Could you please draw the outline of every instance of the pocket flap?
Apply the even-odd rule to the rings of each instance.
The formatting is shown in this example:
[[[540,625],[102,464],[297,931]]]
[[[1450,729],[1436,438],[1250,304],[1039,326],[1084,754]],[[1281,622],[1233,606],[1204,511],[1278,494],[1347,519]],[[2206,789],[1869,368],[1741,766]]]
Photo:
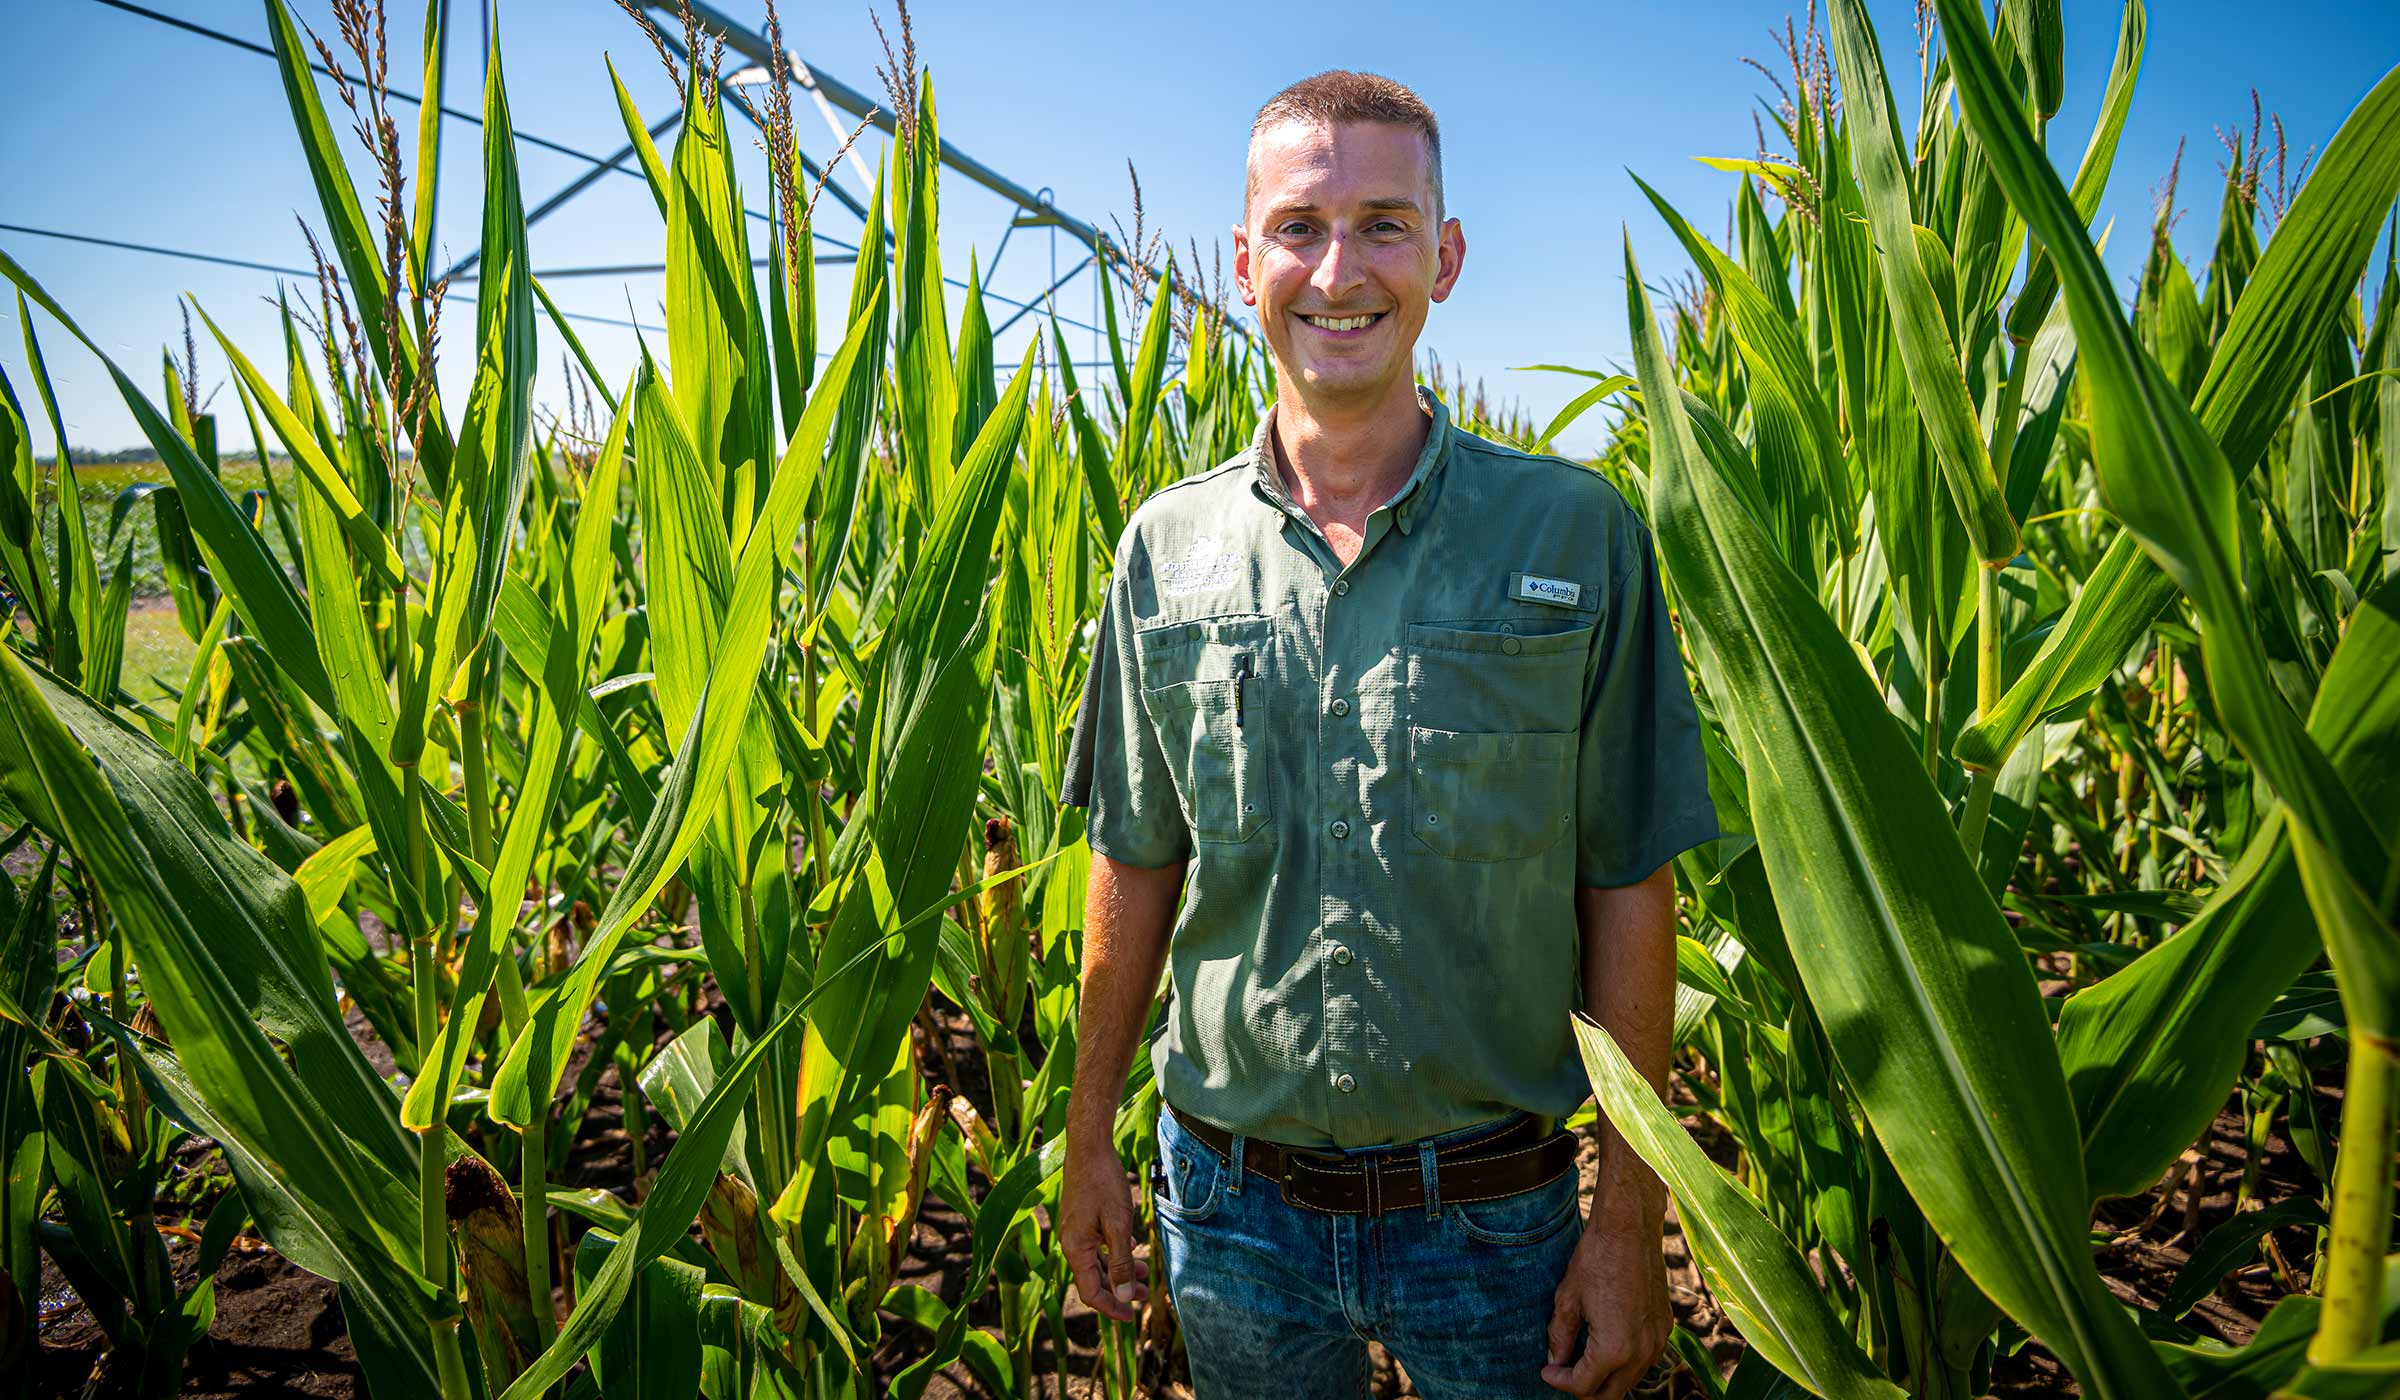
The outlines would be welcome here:
[[[1563,763],[1569,759],[1576,736],[1571,733],[1531,732],[1501,733],[1466,733],[1414,725],[1415,749],[1418,760],[1457,764],[1514,761],[1538,763]]]

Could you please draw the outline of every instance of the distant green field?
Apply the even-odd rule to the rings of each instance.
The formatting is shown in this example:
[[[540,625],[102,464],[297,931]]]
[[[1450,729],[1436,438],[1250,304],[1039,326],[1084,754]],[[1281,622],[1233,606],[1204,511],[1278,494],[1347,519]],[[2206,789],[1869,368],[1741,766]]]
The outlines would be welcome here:
[[[136,599],[163,598],[168,589],[160,566],[155,504],[135,494],[143,485],[167,485],[172,479],[162,462],[154,461],[77,464],[75,474],[86,526],[100,555],[99,566],[103,580],[111,579],[129,542],[132,550],[133,592]],[[228,493],[237,498],[265,483],[254,456],[227,463],[220,479]],[[275,469],[277,484],[288,489],[291,468],[279,464]],[[279,534],[271,528],[265,532],[270,549],[282,558]],[[128,675],[134,658],[129,632]]]
[[[191,665],[196,647],[180,628],[173,604],[164,597],[139,601],[128,611],[120,686],[137,701],[156,702],[169,698],[168,684],[180,691]]]

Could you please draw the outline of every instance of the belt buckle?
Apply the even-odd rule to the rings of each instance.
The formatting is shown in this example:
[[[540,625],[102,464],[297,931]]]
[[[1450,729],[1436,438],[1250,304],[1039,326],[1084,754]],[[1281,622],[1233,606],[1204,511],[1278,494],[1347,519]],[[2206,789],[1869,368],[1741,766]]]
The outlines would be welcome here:
[[[1295,1196],[1296,1164],[1304,1160],[1329,1164],[1338,1163],[1341,1159],[1335,1156],[1307,1152],[1277,1145],[1276,1171],[1275,1177],[1284,1200],[1288,1204],[1319,1210],[1324,1209],[1299,1200]]]

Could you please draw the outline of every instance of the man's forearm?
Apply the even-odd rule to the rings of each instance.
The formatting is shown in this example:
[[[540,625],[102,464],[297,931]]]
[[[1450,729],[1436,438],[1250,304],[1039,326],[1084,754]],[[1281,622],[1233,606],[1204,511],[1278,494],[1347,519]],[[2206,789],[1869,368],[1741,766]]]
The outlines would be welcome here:
[[[1612,1035],[1639,1072],[1662,1097],[1671,1064],[1675,985],[1674,891],[1672,867],[1663,867],[1642,882],[1626,887],[1577,889],[1577,915],[1581,938],[1585,1010]],[[1602,1163],[1590,1213],[1592,1220],[1635,1218],[1647,1225],[1663,1215],[1665,1187],[1623,1142],[1605,1116],[1600,1119]]]
[[[1157,990],[1184,875],[1181,865],[1153,869],[1125,864],[1094,852],[1088,893],[1075,1067],[1068,1114],[1069,1143],[1108,1143],[1122,1089]]]

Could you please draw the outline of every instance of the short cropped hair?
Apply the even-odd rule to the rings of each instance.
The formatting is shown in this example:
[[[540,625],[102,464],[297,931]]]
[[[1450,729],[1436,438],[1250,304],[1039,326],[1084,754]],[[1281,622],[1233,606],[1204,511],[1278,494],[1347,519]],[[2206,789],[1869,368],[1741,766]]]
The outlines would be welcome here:
[[[1367,122],[1407,127],[1421,133],[1427,150],[1437,220],[1443,215],[1443,188],[1440,138],[1437,120],[1430,106],[1408,86],[1377,74],[1338,69],[1325,71],[1295,82],[1271,98],[1258,112],[1252,125],[1252,151],[1259,133],[1280,122],[1299,121],[1329,127],[1344,123]],[[1245,214],[1255,191],[1255,169],[1246,161]]]

